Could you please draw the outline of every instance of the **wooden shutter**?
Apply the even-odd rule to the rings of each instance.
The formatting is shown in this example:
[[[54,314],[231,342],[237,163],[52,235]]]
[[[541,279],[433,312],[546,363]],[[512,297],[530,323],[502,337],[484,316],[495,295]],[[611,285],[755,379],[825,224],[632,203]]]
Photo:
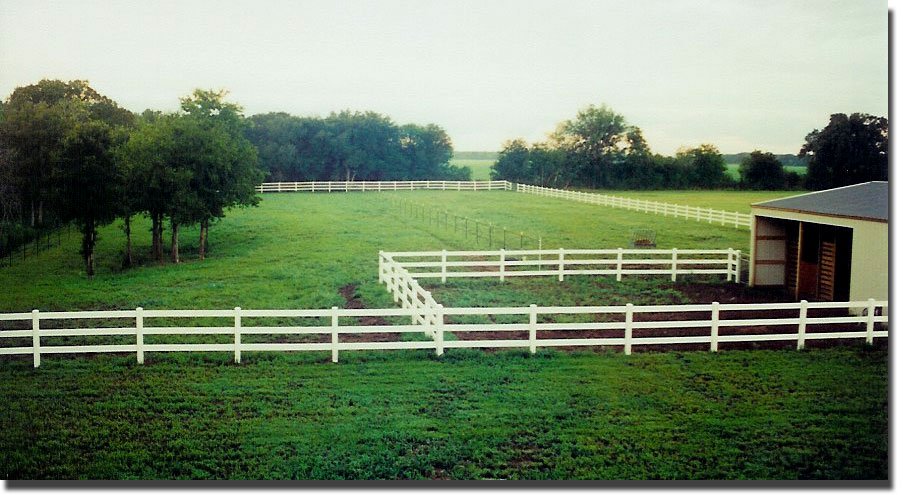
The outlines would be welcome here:
[[[834,286],[836,267],[836,243],[834,239],[821,241],[819,256],[819,269],[817,299],[827,301],[833,300],[834,296]]]

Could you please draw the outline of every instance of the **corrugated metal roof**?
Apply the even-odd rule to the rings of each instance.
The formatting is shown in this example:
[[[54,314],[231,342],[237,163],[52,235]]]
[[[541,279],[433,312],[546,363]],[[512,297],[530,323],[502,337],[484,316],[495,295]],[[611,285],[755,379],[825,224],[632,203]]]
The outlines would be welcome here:
[[[888,181],[875,181],[832,189],[803,194],[786,198],[755,203],[751,206],[772,209],[862,219],[888,222]]]

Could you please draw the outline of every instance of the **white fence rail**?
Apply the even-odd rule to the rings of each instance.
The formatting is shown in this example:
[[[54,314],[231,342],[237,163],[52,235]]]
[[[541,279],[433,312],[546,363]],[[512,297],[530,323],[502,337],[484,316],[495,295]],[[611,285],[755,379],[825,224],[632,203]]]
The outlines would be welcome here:
[[[277,192],[335,192],[382,191],[427,190],[483,191],[488,190],[512,190],[512,183],[505,181],[318,181],[316,182],[284,182],[264,183],[256,186],[256,192],[260,193]]]
[[[446,348],[525,348],[533,352],[542,347],[619,346],[629,355],[634,347],[647,345],[708,344],[710,351],[717,352],[721,343],[777,341],[795,341],[798,349],[804,349],[806,342],[831,339],[863,339],[870,344],[877,338],[887,337],[887,301],[877,301],[756,304],[718,304],[640,306],[552,307],[470,308],[447,308],[421,300],[423,293],[412,297],[413,284],[398,280],[403,274],[396,272],[384,279],[401,298],[405,292],[411,308],[380,309],[262,310],[147,310],[64,312],[41,312],[0,314],[0,322],[31,322],[32,329],[0,331],[0,341],[15,339],[30,341],[31,345],[0,346],[0,355],[32,355],[35,368],[40,366],[42,355],[88,353],[135,353],[139,364],[148,352],[231,352],[236,363],[241,362],[241,353],[251,351],[332,351],[332,362],[338,362],[339,351],[362,350],[431,349],[441,356]],[[148,318],[226,318],[228,326],[145,326]],[[342,335],[380,333],[427,333],[433,340],[361,341],[342,341]],[[418,325],[340,325],[340,318],[369,317],[410,316]],[[284,318],[318,318],[329,323],[312,326],[248,326],[248,318]],[[229,343],[145,343],[146,336],[232,336]],[[329,342],[247,342],[242,339],[252,335],[292,335],[330,335]],[[133,337],[135,342],[68,345],[53,344],[46,339],[65,337],[118,337]],[[44,328],[41,322],[56,321],[70,322],[86,320],[125,321],[122,326],[85,328],[71,324],[66,328]],[[469,323],[460,319],[478,317],[499,319],[500,315],[522,319],[517,323]],[[464,339],[459,337],[481,332],[511,333],[510,339]],[[679,319],[656,319],[655,315],[680,315]],[[589,317],[590,321],[573,321],[578,316]],[[445,332],[451,332],[456,338],[446,340]],[[765,318],[755,312],[768,312]],[[560,315],[572,320],[561,321]]]
[[[513,189],[519,192],[563,199],[605,206],[621,208],[648,213],[658,214],[723,225],[732,225],[736,228],[751,228],[751,215],[743,213],[659,202],[599,194],[548,188],[517,183]]]
[[[413,252],[379,252],[380,282],[384,280],[385,272],[403,270],[413,279],[438,278],[444,283],[449,278],[481,278],[492,277],[504,281],[506,277],[531,276],[557,276],[560,282],[568,275],[614,275],[619,282],[626,275],[669,275],[674,282],[678,276],[704,274],[725,276],[726,280],[739,282],[741,251],[732,249],[687,250],[681,249],[561,249],[550,250],[445,251]]]
[[[870,345],[875,338],[888,337],[888,330],[875,327],[887,323],[887,302],[871,300],[854,302],[807,302],[764,304],[719,304],[642,306],[562,307],[466,308],[446,308],[445,317],[519,315],[523,321],[516,323],[475,324],[443,322],[443,330],[451,332],[508,332],[521,337],[508,339],[478,339],[445,341],[445,348],[528,348],[534,353],[537,347],[586,346],[622,346],[626,355],[631,353],[634,346],[646,345],[709,344],[709,351],[716,352],[721,343],[780,341],[795,341],[798,349],[803,349],[808,341],[835,339],[863,339]],[[598,315],[610,321],[566,322],[540,322],[539,318],[550,319],[562,315]],[[655,320],[655,315],[681,315],[680,319]],[[587,332],[609,333],[611,335],[585,336]],[[753,312],[767,312],[771,317],[764,318]],[[575,338],[566,335],[576,332],[583,334]]]
[[[138,363],[143,363],[145,354],[152,352],[232,352],[236,363],[241,362],[241,353],[248,351],[332,351],[332,361],[337,363],[340,350],[435,349],[433,342],[412,340],[369,342],[343,342],[341,336],[351,334],[396,333],[424,333],[424,325],[435,325],[435,310],[425,317],[415,308],[359,309],[281,310],[249,310],[236,307],[232,310],[146,310],[63,312],[41,312],[0,314],[0,325],[12,322],[31,322],[31,330],[0,330],[0,355],[33,355],[34,367],[41,366],[41,355],[52,354],[106,353],[136,353]],[[134,343],[116,343],[65,345],[47,343],[47,338],[98,337],[113,337],[118,336],[134,337]],[[151,318],[226,320],[228,325],[149,326],[145,323]],[[329,335],[329,342],[251,342],[243,341],[247,336],[262,336],[281,338],[292,335]],[[360,325],[340,324],[341,319],[400,317],[412,317],[412,324]],[[248,318],[319,319],[311,325],[257,326],[248,324]],[[189,342],[172,343],[145,343],[147,337],[148,336],[189,337]],[[229,343],[190,342],[198,337],[232,336]],[[85,324],[85,320],[102,320],[107,323],[116,322],[119,326],[79,327]],[[30,339],[31,346],[4,346],[2,341]],[[66,328],[45,328],[48,321],[63,321],[71,324]]]

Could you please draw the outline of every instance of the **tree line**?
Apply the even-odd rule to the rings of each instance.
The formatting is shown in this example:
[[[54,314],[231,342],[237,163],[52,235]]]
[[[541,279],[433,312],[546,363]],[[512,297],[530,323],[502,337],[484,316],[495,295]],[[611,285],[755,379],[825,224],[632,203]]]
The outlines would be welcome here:
[[[337,112],[324,118],[295,116],[281,112],[244,116],[241,106],[226,101],[226,91],[198,90],[180,100],[180,110],[166,113],[149,109],[136,115],[90,87],[87,81],[46,80],[16,88],[0,106],[0,255],[46,230],[69,224],[76,225],[82,236],[81,252],[88,277],[95,271],[94,253],[99,227],[121,219],[125,237],[123,267],[133,266],[132,220],[140,214],[151,219],[151,258],[161,263],[165,257],[164,231],[169,230],[169,259],[179,263],[179,231],[187,226],[199,225],[198,256],[203,260],[207,253],[209,227],[230,208],[257,205],[256,185],[263,181],[352,180],[470,180],[470,169],[449,165],[453,148],[447,132],[437,125],[397,125],[389,118],[374,112]]]
[[[424,125],[409,124],[398,126],[389,117],[373,112],[359,112],[343,111],[323,118],[313,117],[300,117],[281,112],[255,115],[248,119],[247,137],[257,147],[261,164],[267,175],[265,180],[274,182],[285,181],[425,180],[470,180],[470,169],[449,164],[453,151],[451,139],[442,128],[434,124]]]
[[[739,170],[740,180],[736,181],[728,175],[725,158],[713,144],[678,149],[674,157],[651,153],[640,129],[628,123],[625,118],[608,107],[592,105],[578,113],[575,118],[561,122],[545,141],[529,144],[521,138],[507,141],[491,169],[492,178],[552,187],[584,187],[606,189],[706,189],[729,188],[752,189],[822,189],[873,180],[887,180],[888,123],[886,118],[856,113],[851,115],[837,114],[831,116],[828,126],[808,134],[796,159],[808,165],[805,178],[794,172],[786,172],[782,164],[786,157],[759,150],[743,155]]]
[[[180,111],[168,113],[149,111],[137,116],[91,88],[86,81],[43,80],[35,84],[16,88],[3,105],[0,119],[0,204],[3,216],[0,228],[9,229],[24,225],[33,228],[73,223],[82,235],[81,252],[88,277],[94,275],[98,229],[118,219],[124,220],[125,246],[124,266],[132,265],[131,220],[138,214],[152,218],[153,259],[163,261],[163,225],[168,219],[171,233],[170,258],[179,263],[179,227],[200,224],[199,257],[204,259],[208,227],[230,207],[256,205],[255,187],[265,175],[258,167],[257,150],[244,135],[246,125],[240,106],[225,101],[225,91],[196,90],[181,100]]]

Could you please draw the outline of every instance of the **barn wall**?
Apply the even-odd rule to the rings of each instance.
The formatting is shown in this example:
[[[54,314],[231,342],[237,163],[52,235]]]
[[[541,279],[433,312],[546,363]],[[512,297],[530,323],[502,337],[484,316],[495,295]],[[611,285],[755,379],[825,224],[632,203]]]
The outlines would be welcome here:
[[[853,241],[851,265],[850,300],[865,300],[869,297],[885,301],[888,297],[889,275],[889,243],[887,223],[817,215],[752,207],[752,213],[755,217],[751,241],[752,247],[751,268],[755,273],[755,278],[751,277],[751,285],[770,285],[779,277],[770,269],[760,269],[755,260],[764,260],[756,251],[761,243],[755,240],[757,236],[766,235],[758,232],[761,226],[776,226],[774,219],[782,219],[853,228]],[[779,284],[784,285],[784,276],[782,272]]]
[[[851,267],[850,300],[865,300],[871,297],[880,300],[888,299],[889,273],[888,225],[883,223],[867,222],[862,221],[854,228]]]
[[[780,286],[785,284],[786,251],[786,225],[782,222],[763,217],[756,217],[752,231],[751,257],[754,261],[751,266],[753,274],[750,279],[755,285],[764,286]]]

